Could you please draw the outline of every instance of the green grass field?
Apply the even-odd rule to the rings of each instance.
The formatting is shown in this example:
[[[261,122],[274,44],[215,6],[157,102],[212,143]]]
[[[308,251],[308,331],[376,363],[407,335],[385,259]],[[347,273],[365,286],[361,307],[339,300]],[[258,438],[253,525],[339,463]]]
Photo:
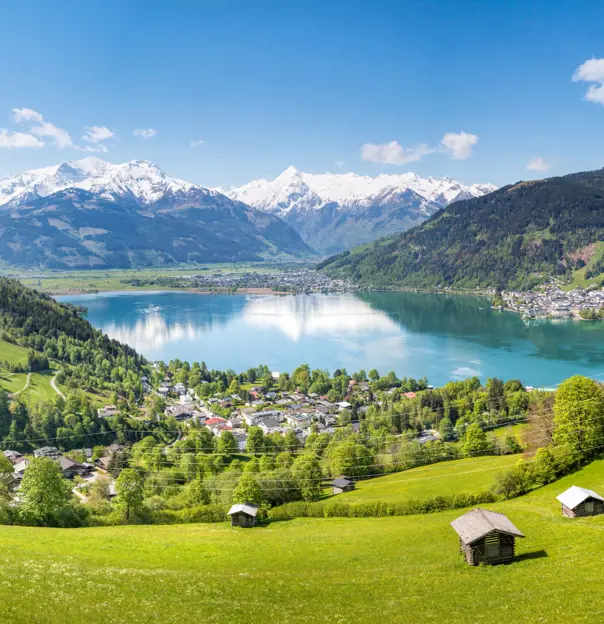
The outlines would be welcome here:
[[[0,526],[0,621],[14,624],[80,622],[91,624],[146,622],[177,623],[190,621],[231,622],[364,622],[531,623],[600,621],[604,613],[603,588],[604,517],[574,520],[564,519],[554,497],[572,483],[604,491],[604,461],[598,461],[580,472],[516,500],[486,506],[505,513],[527,536],[517,544],[517,561],[507,566],[470,568],[459,558],[457,537],[448,524],[462,511],[376,519],[301,519],[249,530],[232,528],[227,525],[144,526],[62,530]]]
[[[24,387],[26,383],[26,379],[27,375],[24,373],[10,373],[4,370],[0,369],[0,387],[6,389],[10,393],[20,392]]]
[[[13,365],[17,364],[21,364],[25,365],[27,362],[28,349],[24,347],[7,342],[3,340],[0,340],[0,363],[4,362],[8,362]]]
[[[2,368],[0,364],[0,386],[10,393],[19,392],[19,396],[27,403],[32,404],[44,401],[52,401],[57,395],[51,385],[51,380],[55,373],[54,370],[31,373],[30,382],[26,390],[22,390],[26,383],[26,373],[12,373]],[[27,348],[0,340],[0,363],[7,362],[14,364],[25,364],[27,360]],[[95,406],[100,407],[108,402],[108,397],[96,394],[85,393]],[[71,390],[65,386],[58,385],[59,389],[67,396]],[[51,361],[51,367],[56,368],[57,364]]]
[[[24,285],[35,288],[43,292],[55,294],[71,292],[83,292],[152,289],[157,287],[147,287],[139,288],[123,283],[123,280],[146,279],[163,276],[173,277],[199,275],[205,273],[211,274],[224,272],[237,273],[250,271],[261,272],[278,270],[275,265],[266,265],[250,263],[227,264],[185,265],[165,268],[91,270],[46,272],[43,277],[32,277],[26,271],[15,275],[14,270],[11,276],[20,280]]]
[[[429,499],[438,496],[479,493],[489,489],[497,473],[515,464],[519,456],[510,455],[493,457],[479,457],[438,463],[359,482],[353,492],[336,495],[331,500],[351,502],[376,501],[398,502],[411,499]]]

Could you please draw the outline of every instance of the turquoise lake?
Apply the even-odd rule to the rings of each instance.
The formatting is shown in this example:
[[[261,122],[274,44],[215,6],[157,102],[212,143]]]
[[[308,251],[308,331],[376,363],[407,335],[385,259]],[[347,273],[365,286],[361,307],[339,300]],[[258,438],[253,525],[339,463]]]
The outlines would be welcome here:
[[[604,322],[554,321],[524,321],[515,313],[490,310],[488,299],[473,297],[402,293],[367,293],[336,295],[263,296],[243,295],[204,295],[182,292],[139,292],[57,297],[59,300],[87,306],[89,321],[111,337],[127,343],[150,359],[205,361],[209,368],[243,370],[262,363],[277,371],[290,371],[302,363],[332,371],[344,367],[350,372],[376,368],[383,374],[393,369],[398,376],[427,377],[434,386],[476,375],[483,379],[494,376],[506,379],[516,378],[532,386],[549,387],[574,374],[604,377]]]

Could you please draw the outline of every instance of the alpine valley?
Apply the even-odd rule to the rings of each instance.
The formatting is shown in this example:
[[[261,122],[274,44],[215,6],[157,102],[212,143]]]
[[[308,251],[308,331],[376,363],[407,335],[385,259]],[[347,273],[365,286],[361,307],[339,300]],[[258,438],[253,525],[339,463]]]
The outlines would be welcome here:
[[[229,197],[279,217],[294,228],[309,246],[322,253],[336,253],[390,234],[401,232],[421,223],[439,210],[456,201],[479,197],[496,190],[493,184],[475,184],[468,186],[446,177],[440,179],[432,177],[423,178],[413,173],[397,175],[360,176],[353,173],[316,175],[302,172],[294,167],[290,167],[274,180],[258,179],[238,188],[223,190]]]

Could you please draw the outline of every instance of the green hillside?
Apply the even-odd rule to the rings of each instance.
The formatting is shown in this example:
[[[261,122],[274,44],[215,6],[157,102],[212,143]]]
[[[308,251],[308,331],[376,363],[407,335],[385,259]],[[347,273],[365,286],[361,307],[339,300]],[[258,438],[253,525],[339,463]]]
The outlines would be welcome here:
[[[602,616],[601,581],[604,570],[604,516],[573,521],[562,517],[554,496],[573,483],[604,491],[604,461],[599,460],[572,476],[516,500],[486,506],[505,513],[527,536],[518,542],[516,562],[508,566],[470,568],[459,558],[457,537],[448,523],[463,511],[378,519],[303,519],[247,530],[225,525],[141,526],[63,530],[0,526],[0,619],[14,624],[78,622],[96,623],[152,621],[167,624],[188,621],[236,622],[373,622],[377,619],[394,622],[580,622],[595,622]]]
[[[448,496],[460,494],[472,494],[489,490],[497,473],[515,464],[519,457],[515,455],[480,457],[438,463],[420,467],[398,473],[358,482],[353,492],[338,495],[331,500],[351,502],[372,501],[397,502],[410,499],[424,500],[440,496]]]
[[[418,227],[390,238],[386,243],[380,242],[349,254],[341,254],[322,264],[322,269],[334,277],[347,278],[366,286],[424,288],[451,287],[461,289],[488,288],[528,289],[554,276],[568,283],[599,283],[604,277],[604,263],[598,241],[604,240],[604,169],[542,180],[514,184],[479,198],[455,202]]]

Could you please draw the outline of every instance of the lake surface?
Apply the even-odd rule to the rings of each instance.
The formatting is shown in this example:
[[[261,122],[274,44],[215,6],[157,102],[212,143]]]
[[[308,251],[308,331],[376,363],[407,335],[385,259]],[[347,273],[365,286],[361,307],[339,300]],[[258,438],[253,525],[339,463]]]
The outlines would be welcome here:
[[[149,359],[203,361],[211,368],[240,370],[266,363],[272,370],[291,371],[302,362],[332,371],[344,367],[350,372],[376,368],[383,374],[393,369],[398,376],[427,377],[434,386],[476,375],[484,380],[492,376],[520,379],[526,384],[542,387],[551,386],[574,374],[604,377],[604,322],[552,321],[523,321],[517,314],[490,310],[488,300],[474,297],[400,293],[369,293],[334,295],[264,296],[238,295],[204,295],[182,292],[138,292],[57,297],[59,300],[87,306],[89,321],[111,337],[130,344]]]

